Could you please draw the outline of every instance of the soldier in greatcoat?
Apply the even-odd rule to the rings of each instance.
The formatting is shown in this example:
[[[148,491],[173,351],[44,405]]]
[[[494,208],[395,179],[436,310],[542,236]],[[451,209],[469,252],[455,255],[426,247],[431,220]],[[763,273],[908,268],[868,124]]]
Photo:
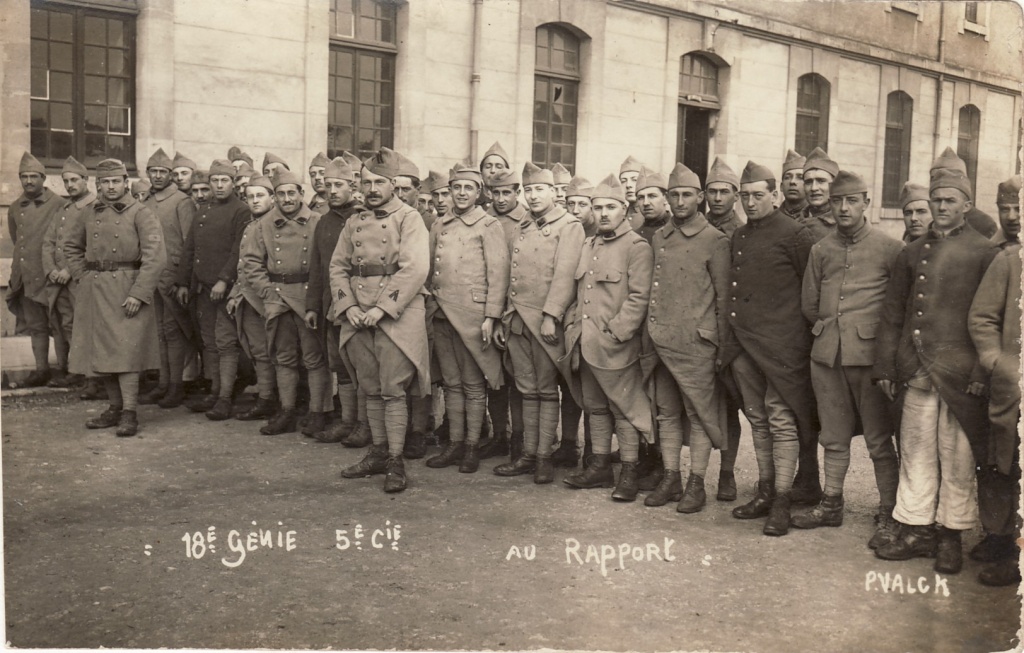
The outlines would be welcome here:
[[[643,217],[643,223],[636,229],[648,242],[652,240],[654,233],[667,223],[672,214],[666,197],[668,180],[667,176],[644,167],[637,179],[636,186],[636,201]]]
[[[125,165],[118,160],[107,159],[97,164],[96,177],[101,197],[86,209],[80,219],[69,225],[64,251],[69,271],[79,283],[76,293],[76,320],[70,356],[70,370],[74,373],[103,378],[110,401],[110,407],[99,416],[86,422],[87,428],[106,428],[117,426],[116,434],[121,437],[134,436],[138,430],[137,405],[140,371],[157,367],[159,363],[155,314],[152,305],[158,278],[165,268],[165,254],[161,225],[149,209],[130,196]]]
[[[805,185],[803,179],[803,169],[807,159],[791,149],[787,153],[782,168],[782,175],[780,181],[780,189],[784,200],[778,209],[795,221],[807,206]]]
[[[213,197],[213,192],[209,177],[209,170],[197,169],[192,173],[191,186],[189,194],[196,206],[198,211],[202,205],[211,201]]]
[[[585,237],[590,238],[598,233],[596,220],[592,208],[592,197],[594,186],[585,178],[577,176],[572,178],[566,190],[566,210],[579,220],[584,229]]]
[[[327,167],[331,162],[323,152],[319,152],[314,157],[311,162],[308,170],[310,178],[310,182],[314,192],[313,196],[308,203],[310,210],[321,215],[327,212],[329,205],[327,194],[327,188],[324,175]]]
[[[968,317],[968,328],[978,353],[979,363],[989,375],[990,390],[988,412],[991,425],[991,435],[988,445],[988,459],[980,464],[979,481],[979,506],[985,538],[971,550],[970,557],[976,561],[993,563],[978,574],[980,583],[993,586],[1017,585],[1022,581],[1018,565],[1020,525],[1017,509],[1020,502],[1020,469],[1018,424],[1020,420],[1021,342],[1021,290],[1022,268],[1019,235],[1021,177],[1017,176],[998,184],[997,203],[1003,238],[1000,252],[989,267],[975,295]]]
[[[964,214],[964,219],[967,225],[986,238],[993,238],[999,229],[995,220],[976,206],[972,205]],[[968,176],[966,163],[953,151],[951,147],[947,147],[933,162],[930,171],[930,175],[935,175],[938,170],[952,170],[967,178]]]
[[[45,235],[53,219],[59,212],[64,203],[61,197],[44,187],[45,169],[39,161],[29,153],[24,152],[19,167],[19,178],[24,193],[10,206],[8,217],[9,233],[14,246],[6,300],[11,311],[17,318],[19,329],[24,328],[29,334],[36,368],[27,378],[24,385],[31,387],[45,385],[51,378],[49,362],[50,321],[47,296],[47,278],[43,264],[42,246]],[[58,348],[58,356],[66,370],[66,353]]]
[[[448,173],[430,170],[427,177],[423,185],[430,195],[436,214],[434,221],[442,218],[451,211],[451,195],[449,185]],[[425,221],[428,230],[432,226],[433,220],[428,226]]]
[[[810,230],[816,241],[820,240],[836,230],[836,225],[829,202],[830,193],[829,188],[839,170],[838,164],[830,159],[825,151],[817,146],[806,158],[803,168],[803,180],[807,205],[796,217],[796,221]]]
[[[932,219],[927,187],[907,181],[901,190],[899,201],[902,213],[905,229],[902,239],[904,244],[908,244],[926,234]]]
[[[697,175],[680,162],[673,170],[667,182],[672,218],[653,234],[654,272],[646,329],[653,346],[656,363],[653,373],[657,419],[664,471],[663,479],[645,501],[647,506],[660,506],[670,501],[679,501],[677,512],[692,513],[702,510],[706,502],[704,482],[712,448],[727,448],[725,402],[716,375],[720,367],[719,346],[728,339],[729,328],[726,315],[730,260],[729,239],[709,224],[698,210],[704,198]],[[689,424],[690,473],[684,491],[680,474],[680,457],[687,417]]]
[[[175,296],[175,282],[184,252],[184,244],[195,216],[195,203],[173,183],[171,173],[173,162],[161,148],[156,151],[147,162],[146,171],[153,188],[144,204],[157,218],[163,230],[163,238],[167,259],[158,281],[154,304],[159,325],[160,347],[160,381],[157,387],[139,398],[140,405],[156,403],[162,408],[172,408],[182,405],[185,395],[182,383],[185,365],[193,350],[194,328],[188,308],[179,304]]]
[[[503,367],[503,386],[496,390],[488,390],[488,410],[493,428],[493,436],[480,446],[480,459],[509,456],[512,462],[522,455],[524,429],[522,410],[522,395],[507,367]],[[507,249],[511,252],[513,235],[517,227],[524,219],[528,219],[529,211],[519,200],[521,181],[519,173],[508,168],[504,153],[497,142],[491,149],[498,148],[499,152],[492,152],[483,158],[490,165],[492,174],[483,173],[484,183],[489,185],[490,205],[486,211],[498,220],[503,232]],[[500,166],[501,161],[505,162],[505,167]]]
[[[871,460],[880,501],[875,532],[867,545],[874,550],[896,538],[892,512],[895,505],[899,473],[891,408],[884,394],[873,383],[871,372],[876,352],[875,342],[882,304],[903,243],[872,228],[865,215],[870,203],[867,184],[858,174],[840,170],[830,185],[831,206],[838,229],[813,245],[803,279],[802,310],[813,328],[810,370],[821,426],[820,442],[824,450],[824,494],[820,503],[806,513],[792,516],[792,525],[798,528],[836,527],[842,525],[844,509],[843,488],[850,461],[850,445],[860,423]]]
[[[246,203],[250,211],[250,219],[244,228],[238,244],[239,256],[235,283],[232,287],[226,307],[227,312],[234,317],[240,346],[252,362],[257,380],[257,401],[251,409],[236,414],[234,418],[243,421],[269,420],[277,411],[277,388],[275,371],[268,349],[264,302],[257,289],[248,281],[244,269],[244,262],[247,254],[259,255],[254,243],[260,219],[275,207],[273,184],[268,177],[259,175],[251,178],[246,190]]]
[[[63,166],[61,176],[69,196],[57,214],[53,216],[42,243],[42,257],[43,271],[47,279],[46,292],[51,321],[54,326],[54,341],[59,363],[63,363],[48,384],[52,387],[65,387],[79,381],[81,376],[66,377],[68,353],[72,339],[74,315],[74,295],[77,284],[73,279],[68,268],[63,249],[63,241],[70,225],[80,219],[82,212],[96,199],[96,195],[88,189],[88,169],[72,157],[68,157]],[[91,394],[96,391],[94,378],[85,392]]]
[[[335,374],[342,417],[327,430],[314,433],[315,438],[324,443],[340,442],[348,446],[366,446],[370,440],[365,411],[366,405],[365,395],[359,393],[355,381],[342,360],[340,348],[340,326],[325,318],[331,311],[330,264],[343,228],[350,218],[364,209],[363,205],[353,199],[350,182],[354,179],[354,173],[342,157],[338,157],[328,163],[323,173],[329,210],[322,215],[314,233],[310,267],[311,271],[306,297],[305,323],[320,334],[330,370]]]
[[[483,182],[478,170],[457,164],[451,171],[449,182],[454,211],[435,222],[430,234],[431,270],[427,284],[433,305],[433,339],[434,355],[444,386],[445,413],[448,419],[450,442],[441,454],[427,460],[427,467],[442,468],[458,463],[461,473],[475,473],[479,465],[478,445],[485,418],[487,388],[499,389],[503,383],[501,354],[493,343],[494,329],[499,326],[504,307],[509,275],[509,254],[503,231],[497,218],[487,214],[477,203]]]
[[[367,399],[367,415],[373,443],[363,460],[341,472],[344,478],[358,478],[385,473],[384,492],[403,492],[407,484],[403,458],[409,415],[405,396],[423,397],[430,394],[429,351],[427,338],[424,284],[429,272],[429,236],[419,214],[396,197],[394,178],[399,174],[399,159],[394,151],[382,147],[361,169],[361,189],[368,210],[350,218],[343,229],[331,261],[332,314],[327,317],[341,324],[340,343],[344,360]]]
[[[742,396],[744,410],[751,424],[759,474],[758,493],[752,501],[733,510],[733,516],[742,520],[768,516],[763,531],[765,535],[778,536],[787,534],[790,520],[790,496],[802,442],[817,444],[818,422],[809,372],[811,332],[801,310],[801,284],[813,238],[809,230],[773,208],[777,193],[773,171],[752,161],[747,163],[740,180],[740,197],[749,222],[736,230],[731,240],[731,267],[728,317],[733,338],[723,346],[723,363],[731,363],[734,377]]]
[[[943,169],[934,172],[928,186],[934,219],[926,235],[907,246],[900,255],[882,309],[874,374],[883,392],[893,400],[899,391],[904,395],[900,432],[900,478],[893,518],[901,524],[898,539],[874,551],[881,559],[906,560],[915,557],[936,557],[934,568],[939,573],[958,573],[962,567],[961,533],[974,527],[979,517],[975,489],[976,463],[987,462],[990,428],[985,394],[987,378],[968,330],[968,315],[973,298],[998,247],[966,224],[964,215],[972,201],[971,181],[957,170]]]
[[[720,501],[735,501],[738,495],[734,471],[740,444],[741,428],[739,417],[742,407],[742,398],[734,379],[731,366],[725,365],[718,370],[718,381],[722,395],[726,404],[728,447],[720,451],[721,460],[716,499]],[[708,207],[706,218],[709,224],[730,239],[735,230],[744,224],[744,220],[738,215],[735,208],[739,190],[739,178],[731,168],[720,158],[716,157],[708,173],[705,183],[705,197]]]
[[[573,177],[566,167],[560,163],[556,163],[551,168],[554,184],[553,188],[555,192],[555,204],[563,208],[566,208],[566,190]]]
[[[523,398],[524,454],[513,462],[497,466],[494,471],[499,476],[512,476],[533,473],[535,484],[551,483],[554,478],[551,457],[559,419],[559,377],[569,381],[572,376],[568,361],[563,359],[565,353],[562,320],[573,298],[575,269],[579,259],[584,237],[582,225],[554,202],[554,175],[529,162],[521,175],[530,215],[519,222],[510,241],[511,270],[507,302],[499,344],[506,344],[513,375]]]
[[[583,405],[589,418],[594,455],[585,460],[585,469],[563,480],[572,488],[611,487],[613,479],[610,456],[613,431],[618,437],[622,464],[618,482],[610,497],[620,501],[634,501],[639,490],[637,463],[640,438],[651,439],[652,425],[650,404],[644,392],[640,360],[641,346],[640,337],[651,291],[653,256],[647,241],[632,229],[626,219],[627,202],[620,181],[610,175],[594,189],[594,209],[597,214],[599,233],[585,240],[574,276],[576,283],[576,301],[566,318],[566,349],[570,364],[579,373]]]
[[[300,365],[306,370],[309,388],[309,412],[303,434],[321,431],[326,427],[326,411],[330,405],[331,384],[320,337],[304,322],[306,293],[309,279],[313,234],[320,217],[303,203],[302,176],[285,169],[272,178],[277,206],[261,218],[252,232],[253,238],[241,260],[247,281],[256,289],[263,301],[269,352],[274,364],[281,409],[260,431],[262,435],[275,435],[296,431],[298,416],[296,410]]]
[[[261,168],[264,175],[271,179],[283,170],[290,170],[288,163],[281,157],[271,152],[266,152]]]
[[[229,419],[232,415],[234,386],[237,376],[240,352],[235,319],[226,311],[229,292],[237,277],[240,238],[250,218],[250,209],[235,195],[233,166],[224,158],[212,162],[208,177],[212,190],[212,200],[200,205],[185,243],[184,252],[176,280],[178,300],[182,305],[194,300],[203,344],[204,371],[211,384],[210,394],[188,405],[193,412],[204,412],[209,420],[218,421]]]

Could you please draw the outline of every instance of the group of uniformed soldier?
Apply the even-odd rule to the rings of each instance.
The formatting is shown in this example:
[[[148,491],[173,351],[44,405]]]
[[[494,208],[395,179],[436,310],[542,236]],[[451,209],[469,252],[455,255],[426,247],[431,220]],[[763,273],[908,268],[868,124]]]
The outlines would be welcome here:
[[[843,524],[843,489],[853,435],[864,434],[880,499],[870,546],[882,560],[934,557],[936,571],[956,574],[962,567],[961,533],[980,519],[986,535],[969,556],[988,563],[979,580],[991,586],[1018,582],[1016,533],[1020,470],[1017,454],[1020,348],[1019,176],[998,185],[999,224],[972,206],[973,190],[963,162],[949,148],[933,164],[928,186],[906,183],[900,201],[907,228],[902,242],[885,235],[868,221],[869,192],[865,181],[816,149],[805,157],[789,151],[780,174],[751,160],[738,174],[716,158],[704,183],[682,163],[664,175],[628,156],[619,171],[594,184],[557,164],[548,170],[527,162],[520,173],[497,142],[481,158],[425,175],[406,156],[384,147],[368,158],[315,156],[307,170],[315,196],[306,201],[303,175],[269,152],[260,172],[238,147],[202,171],[187,157],[156,151],[146,164],[146,179],[130,186],[123,162],[105,159],[95,170],[98,197],[89,192],[87,169],[70,157],[62,170],[67,199],[44,189],[45,168],[27,152],[19,170],[24,193],[11,208],[9,223],[15,250],[8,301],[30,334],[38,365],[28,384],[67,385],[87,379],[86,397],[105,393],[111,406],[85,426],[135,435],[138,403],[174,408],[186,403],[185,369],[198,351],[207,385],[186,405],[212,420],[263,420],[262,435],[302,432],[323,442],[369,448],[361,461],[341,471],[346,479],[383,474],[385,492],[401,492],[408,483],[403,459],[423,458],[432,432],[442,448],[425,466],[475,473],[482,458],[509,457],[493,473],[553,483],[556,466],[572,469],[562,480],[570,488],[613,488],[611,498],[658,507],[675,501],[680,514],[702,511],[712,450],[721,452],[716,499],[736,501],[735,459],[740,443],[740,412],[750,424],[759,480],[752,500],[731,511],[738,520],[764,518],[764,534]],[[444,421],[435,425],[430,394],[443,387]],[[237,407],[241,389],[255,380],[255,404]],[[48,370],[48,334],[53,333],[59,370]],[[140,372],[160,370],[152,386],[140,395]],[[688,446],[688,475],[680,473],[683,445]]]

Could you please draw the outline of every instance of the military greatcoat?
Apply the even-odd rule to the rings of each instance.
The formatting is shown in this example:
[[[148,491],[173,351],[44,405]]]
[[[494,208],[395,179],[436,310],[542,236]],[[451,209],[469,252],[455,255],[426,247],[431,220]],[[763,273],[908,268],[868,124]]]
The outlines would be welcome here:
[[[79,283],[76,293],[75,326],[70,353],[69,372],[93,376],[103,374],[133,372],[159,368],[160,363],[155,311],[152,304],[158,279],[167,264],[160,224],[151,211],[127,193],[122,199],[112,204],[100,199],[87,208],[80,219],[69,225],[64,251],[70,272]],[[140,311],[132,318],[125,317],[123,303],[131,296],[142,302]]]

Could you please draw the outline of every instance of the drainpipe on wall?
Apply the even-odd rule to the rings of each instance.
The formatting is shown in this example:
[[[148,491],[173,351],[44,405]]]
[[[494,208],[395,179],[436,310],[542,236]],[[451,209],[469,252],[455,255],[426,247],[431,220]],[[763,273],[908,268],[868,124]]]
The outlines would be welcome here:
[[[933,150],[932,159],[937,158],[939,150],[940,128],[944,81],[945,77],[944,73],[945,55],[945,18],[946,8],[945,3],[940,3],[939,9],[940,15],[937,60],[941,67],[938,77],[936,93],[935,113],[933,139]]]
[[[483,0],[473,0],[473,34],[471,60],[470,99],[469,125],[470,129],[469,161],[476,161],[479,154],[478,148],[479,144],[479,128],[478,123],[480,111],[479,105],[479,88],[481,77],[479,68],[482,48],[482,37],[483,17],[482,13]]]

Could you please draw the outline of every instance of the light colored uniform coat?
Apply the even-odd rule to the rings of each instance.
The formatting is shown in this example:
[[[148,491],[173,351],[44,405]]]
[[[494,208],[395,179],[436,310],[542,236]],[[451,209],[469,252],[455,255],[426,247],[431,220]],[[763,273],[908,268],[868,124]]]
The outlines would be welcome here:
[[[426,315],[424,301],[426,293],[424,286],[429,270],[429,236],[419,212],[393,197],[390,201],[375,209],[351,216],[343,229],[330,264],[330,280],[333,302],[328,318],[341,326],[341,348],[357,331],[343,315],[351,306],[358,306],[365,311],[378,306],[385,314],[377,326],[415,366],[417,379],[413,395],[424,396],[430,394],[429,351],[425,325]],[[359,263],[370,265],[398,265],[398,270],[393,275],[360,277]],[[389,370],[381,369],[382,376],[386,376]]]
[[[502,381],[501,354],[492,343],[485,347],[483,343],[481,327],[485,317],[500,320],[504,309],[510,269],[507,242],[499,220],[487,214],[477,205],[461,216],[452,213],[435,221],[430,231],[431,271],[428,280],[428,288],[441,312],[458,334],[492,388],[500,388]]]
[[[159,220],[144,206],[128,194],[112,206],[100,199],[88,207],[79,220],[69,226],[64,251],[69,269],[79,283],[75,308],[76,321],[70,355],[69,372],[89,375],[132,372],[158,368],[160,364],[155,312],[152,305],[157,280],[167,264]],[[141,262],[141,268],[106,271],[87,270],[87,261]],[[125,317],[123,304],[130,296],[144,303],[133,318]]]
[[[44,275],[48,277],[51,272],[63,270],[69,268],[64,253],[64,245],[70,225],[79,220],[87,207],[97,199],[95,194],[89,192],[77,201],[66,200],[61,209],[52,219],[42,244],[42,262]],[[73,294],[75,290],[76,284],[73,280],[64,285],[48,283],[46,289],[49,308],[53,310],[62,291],[67,291]]]
[[[581,357],[590,367],[603,392],[634,427],[644,434],[652,433],[650,405],[643,389],[643,380],[640,367],[641,341],[640,335],[647,312],[653,267],[653,254],[645,239],[631,228],[625,219],[609,238],[599,234],[586,239],[574,276],[576,283],[576,301],[566,317],[565,337],[568,356],[575,356],[577,345]]]

